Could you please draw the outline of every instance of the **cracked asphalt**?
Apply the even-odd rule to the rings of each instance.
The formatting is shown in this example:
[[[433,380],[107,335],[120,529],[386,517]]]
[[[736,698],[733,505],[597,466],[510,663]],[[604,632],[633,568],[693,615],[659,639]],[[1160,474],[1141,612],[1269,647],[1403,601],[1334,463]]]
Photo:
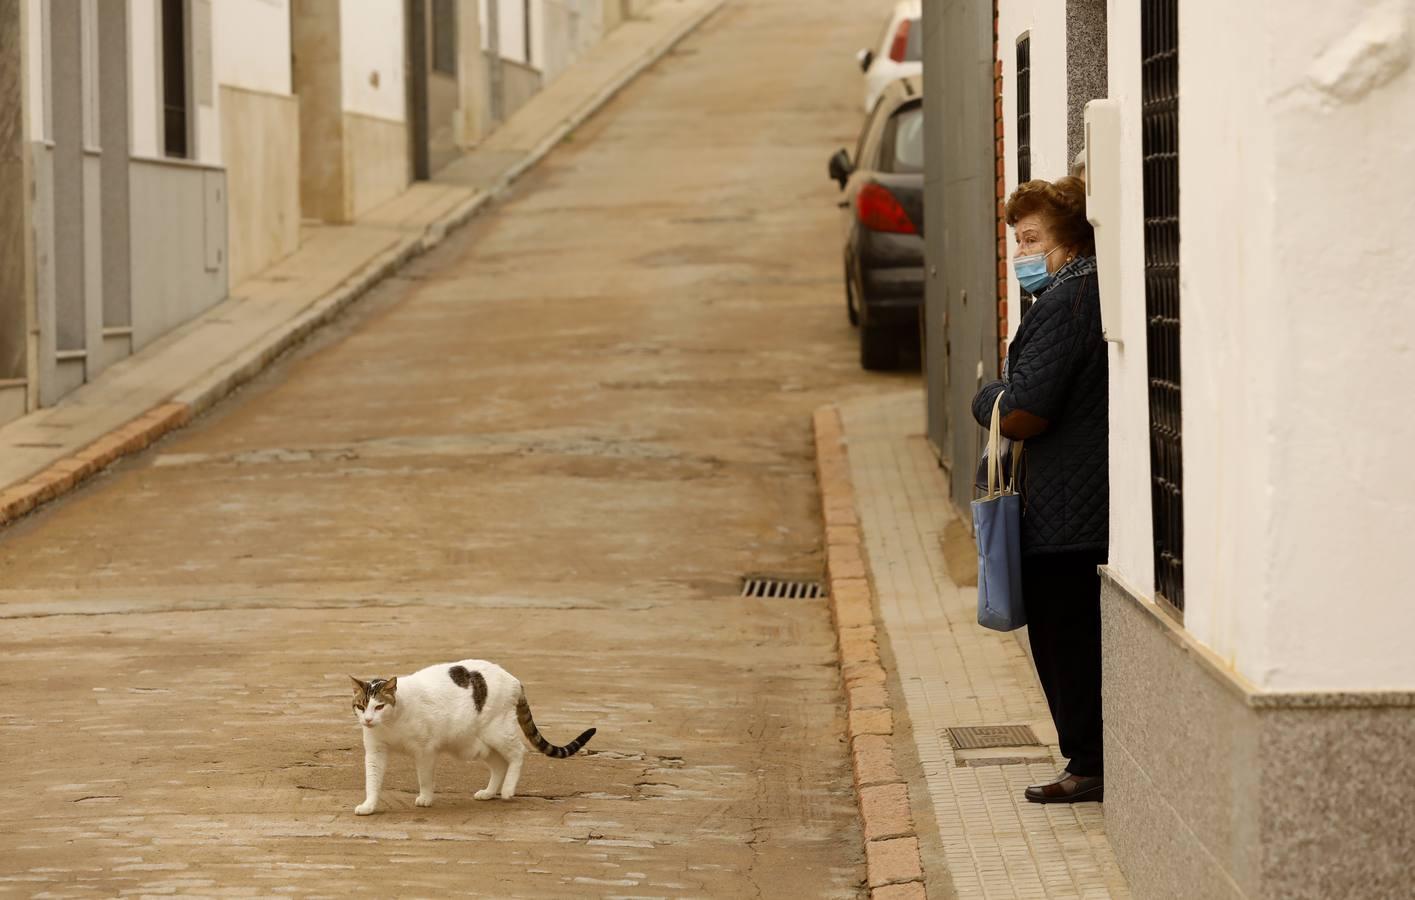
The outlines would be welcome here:
[[[354,311],[210,415],[0,536],[0,754],[7,772],[0,818],[0,893],[58,897],[134,895],[863,897],[863,852],[847,754],[833,635],[824,601],[761,601],[735,596],[748,572],[819,578],[824,567],[809,418],[818,404],[912,384],[918,376],[861,374],[841,292],[836,192],[824,173],[830,151],[853,142],[859,121],[853,50],[874,37],[888,2],[841,6],[793,0],[734,1],[561,146],[505,202],[363,300]],[[493,659],[524,681],[539,725],[552,742],[598,727],[587,752],[564,762],[530,756],[515,801],[473,802],[485,770],[444,761],[434,808],[415,809],[412,764],[395,763],[380,814],[358,819],[363,757],[345,673],[386,676],[465,656]]]

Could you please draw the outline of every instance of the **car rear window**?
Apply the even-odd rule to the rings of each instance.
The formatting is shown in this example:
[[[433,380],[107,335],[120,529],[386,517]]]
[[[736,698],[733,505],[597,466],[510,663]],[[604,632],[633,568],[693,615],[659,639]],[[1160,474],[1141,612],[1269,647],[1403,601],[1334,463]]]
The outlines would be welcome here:
[[[880,171],[894,173],[917,173],[923,171],[924,163],[923,109],[919,104],[905,107],[894,113],[885,128],[882,138],[880,157]]]
[[[905,51],[905,61],[921,61],[923,53],[923,31],[920,19],[914,18],[909,20],[910,24]]]

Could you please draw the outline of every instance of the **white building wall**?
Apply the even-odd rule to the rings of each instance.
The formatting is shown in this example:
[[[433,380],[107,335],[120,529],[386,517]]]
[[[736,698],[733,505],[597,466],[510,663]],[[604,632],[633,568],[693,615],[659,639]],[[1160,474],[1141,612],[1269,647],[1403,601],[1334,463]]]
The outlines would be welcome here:
[[[213,7],[213,33],[216,77],[218,84],[279,95],[290,95],[291,89],[290,0],[215,0]]]
[[[343,0],[340,23],[343,69],[343,101],[345,111],[397,122],[406,121],[406,91],[404,74],[405,50],[403,4],[394,0]]]
[[[499,3],[498,14],[499,53],[502,58],[524,63],[532,63],[527,58],[525,50],[525,34],[526,22],[524,6],[521,0],[494,0]],[[544,20],[539,0],[532,0],[531,19],[534,47],[534,31],[536,20]],[[539,65],[539,59],[534,62]]]
[[[1030,33],[1030,71],[1031,174],[1034,179],[1057,180],[1068,172],[1067,140],[1066,4],[1057,0],[1011,0],[999,5],[999,52],[1003,68],[1003,105],[1006,194],[1010,196],[1017,186],[1017,88],[1016,43],[1023,34]],[[1009,264],[1008,269],[1008,340],[1014,336],[1021,318],[1020,288]],[[1009,228],[1009,254],[1014,242]]]
[[[42,141],[49,137],[45,113],[45,97],[46,65],[42,0],[26,0],[25,17],[28,83],[26,89],[29,112],[29,136],[31,141]]]
[[[1140,107],[1141,75],[1140,6],[1128,0],[1111,0],[1108,7],[1108,96],[1122,106],[1122,134],[1117,171],[1088,173],[1088,180],[1113,178],[1120,184],[1121,218],[1117,224],[1119,251],[1116,292],[1122,299],[1121,342],[1109,344],[1110,402],[1110,534],[1109,565],[1133,590],[1148,598],[1154,595],[1153,536],[1150,499],[1150,474],[1144,272]]]
[[[1390,199],[1415,192],[1415,154],[1407,132],[1415,110],[1415,80],[1411,68],[1415,0],[1363,0],[1338,6],[1306,0],[1276,8],[1211,0],[1185,0],[1181,14],[1181,301],[1183,381],[1186,629],[1262,690],[1382,690],[1415,688],[1415,659],[1404,639],[1415,630],[1404,560],[1415,515],[1415,473],[1408,465],[1415,424],[1391,410],[1391,390],[1412,372],[1415,208]],[[1112,567],[1141,594],[1152,594],[1139,124],[1139,7],[1117,0],[1110,4],[1110,91],[1126,108],[1120,179],[1125,193],[1120,289],[1125,299],[1122,345],[1111,348]]]
[[[1415,658],[1406,639],[1415,632],[1415,606],[1409,599],[1411,577],[1405,566],[1415,515],[1415,419],[1395,412],[1402,388],[1415,370],[1415,236],[1415,146],[1410,137],[1415,114],[1415,0],[1354,0],[1340,4],[1301,0],[1267,12],[1273,80],[1268,102],[1273,131],[1275,182],[1273,281],[1278,313],[1272,321],[1274,359],[1283,360],[1270,431],[1272,512],[1266,563],[1271,593],[1264,686],[1286,688],[1415,689]]]
[[[161,152],[158,101],[159,83],[157,39],[157,0],[129,0],[130,118],[130,138],[133,155],[148,158],[161,158]]]

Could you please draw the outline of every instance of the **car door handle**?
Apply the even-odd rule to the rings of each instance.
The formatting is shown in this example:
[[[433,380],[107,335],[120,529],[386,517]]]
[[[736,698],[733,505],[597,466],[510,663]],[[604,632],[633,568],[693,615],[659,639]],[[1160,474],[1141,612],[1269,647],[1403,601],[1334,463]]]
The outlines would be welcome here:
[[[837,202],[837,207],[843,209],[847,208],[851,205],[848,200],[842,200]]]

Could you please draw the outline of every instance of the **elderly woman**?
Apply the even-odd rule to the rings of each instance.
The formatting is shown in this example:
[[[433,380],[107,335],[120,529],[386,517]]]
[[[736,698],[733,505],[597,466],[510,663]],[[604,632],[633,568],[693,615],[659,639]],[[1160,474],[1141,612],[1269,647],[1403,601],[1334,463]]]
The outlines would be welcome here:
[[[1014,267],[1022,287],[1036,296],[1010,347],[1003,379],[984,386],[973,399],[974,419],[986,427],[999,392],[1002,434],[1026,442],[1022,470],[1023,517],[1021,526],[1023,595],[1033,656],[1068,765],[1055,781],[1026,788],[1026,800],[1042,803],[1103,800],[1103,749],[1101,703],[1101,648],[1098,567],[1106,561],[1108,542],[1108,363],[1101,328],[1093,232],[1086,218],[1084,181],[1069,176],[1054,183],[1036,180],[1020,185],[1006,204],[1006,221],[1016,232]]]

